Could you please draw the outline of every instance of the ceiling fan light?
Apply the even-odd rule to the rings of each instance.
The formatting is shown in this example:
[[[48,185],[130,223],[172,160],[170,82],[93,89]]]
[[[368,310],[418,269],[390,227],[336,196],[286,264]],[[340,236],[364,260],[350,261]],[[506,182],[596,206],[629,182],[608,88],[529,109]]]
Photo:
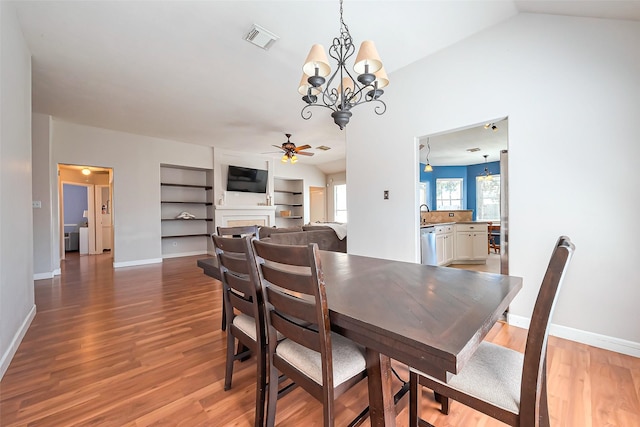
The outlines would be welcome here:
[[[288,157],[285,153],[281,159],[281,162],[286,163],[287,163],[288,159]]]
[[[326,53],[323,46],[320,44],[314,44],[311,49],[307,57],[303,66],[303,72],[308,76],[312,76],[316,75],[316,67],[318,71],[317,76],[325,77],[330,74],[331,70]]]
[[[373,41],[366,40],[361,43],[354,66],[354,71],[359,74],[368,73],[375,73],[381,69],[383,65]]]

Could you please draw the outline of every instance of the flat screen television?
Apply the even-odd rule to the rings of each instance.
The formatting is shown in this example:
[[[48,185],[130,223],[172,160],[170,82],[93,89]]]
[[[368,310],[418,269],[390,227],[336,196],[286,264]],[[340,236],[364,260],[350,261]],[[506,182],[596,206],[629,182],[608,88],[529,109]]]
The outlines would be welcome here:
[[[268,171],[257,169],[228,165],[227,184],[227,191],[249,192],[256,193],[266,193],[266,189],[268,176]]]

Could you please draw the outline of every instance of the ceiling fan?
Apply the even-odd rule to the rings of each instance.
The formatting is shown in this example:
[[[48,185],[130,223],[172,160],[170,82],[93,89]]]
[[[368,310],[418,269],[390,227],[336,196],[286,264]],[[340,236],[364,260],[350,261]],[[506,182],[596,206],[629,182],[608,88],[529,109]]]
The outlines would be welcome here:
[[[285,164],[288,160],[292,163],[297,162],[297,154],[301,155],[312,156],[315,154],[313,153],[302,151],[313,147],[309,145],[305,145],[298,147],[290,141],[291,134],[285,134],[287,141],[280,146],[274,145],[273,146],[280,149],[284,152],[283,156],[281,160]]]

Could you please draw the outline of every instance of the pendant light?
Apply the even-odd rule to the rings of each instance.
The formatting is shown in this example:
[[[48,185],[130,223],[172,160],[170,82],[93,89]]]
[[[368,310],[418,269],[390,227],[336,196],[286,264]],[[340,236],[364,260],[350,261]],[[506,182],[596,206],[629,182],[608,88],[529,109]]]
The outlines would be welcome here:
[[[430,165],[429,160],[430,149],[429,138],[427,140],[427,147],[428,149],[426,159],[426,165],[424,169],[424,172],[431,172],[433,171],[433,167]]]

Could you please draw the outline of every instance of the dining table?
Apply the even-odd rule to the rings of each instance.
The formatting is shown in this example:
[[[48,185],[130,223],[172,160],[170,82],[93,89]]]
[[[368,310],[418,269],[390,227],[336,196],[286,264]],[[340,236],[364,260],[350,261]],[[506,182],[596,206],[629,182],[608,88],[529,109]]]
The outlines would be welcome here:
[[[523,285],[520,277],[435,266],[328,251],[320,251],[320,260],[323,271],[332,330],[366,347],[369,400],[369,414],[372,426],[396,426],[396,417],[392,380],[391,359],[443,380],[449,375],[459,373],[492,327],[501,317]],[[196,260],[206,275],[219,279],[219,271],[214,256]]]

